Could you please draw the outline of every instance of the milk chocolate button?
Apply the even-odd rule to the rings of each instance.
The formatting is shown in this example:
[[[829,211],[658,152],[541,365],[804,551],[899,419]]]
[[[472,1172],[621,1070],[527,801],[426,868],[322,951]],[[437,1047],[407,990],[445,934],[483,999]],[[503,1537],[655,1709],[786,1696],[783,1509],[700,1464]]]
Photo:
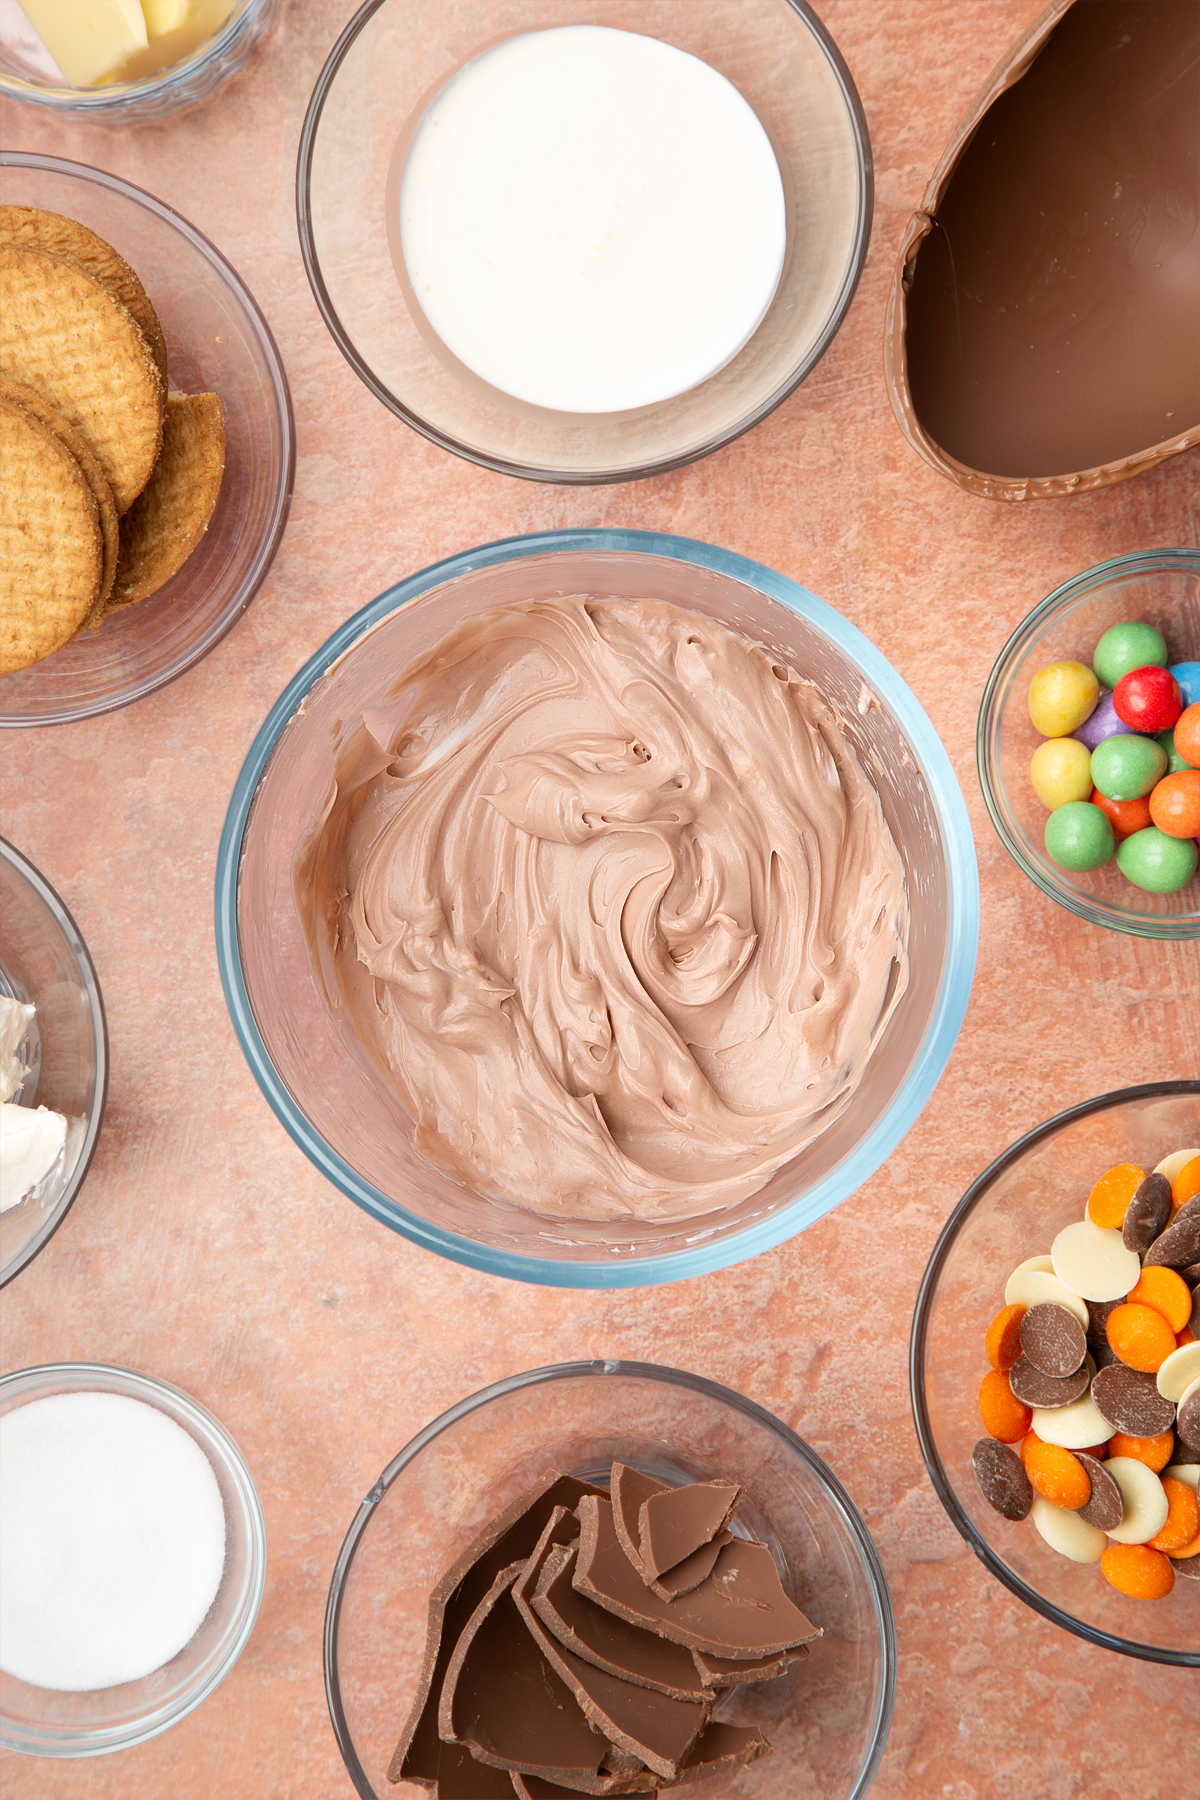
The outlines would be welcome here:
[[[1051,1253],[1056,1277],[1072,1292],[1087,1300],[1109,1300],[1125,1296],[1137,1283],[1142,1268],[1139,1257],[1124,1246],[1120,1232],[1097,1226],[1088,1219],[1066,1226],[1053,1241]]]
[[[1154,1173],[1145,1178],[1136,1190],[1128,1206],[1122,1228],[1122,1239],[1126,1248],[1141,1256],[1167,1226],[1171,1213],[1171,1186],[1164,1174]]]
[[[1130,1436],[1151,1437],[1168,1430],[1175,1421],[1175,1406],[1160,1395],[1153,1375],[1134,1370],[1118,1361],[1098,1371],[1092,1383],[1091,1396],[1097,1409],[1114,1429]]]
[[[1180,1208],[1171,1224],[1151,1245],[1144,1258],[1146,1266],[1163,1266],[1176,1270],[1182,1270],[1200,1259],[1200,1195]]]
[[[1029,1514],[1033,1501],[1033,1490],[1021,1460],[1009,1446],[986,1436],[976,1443],[972,1456],[973,1467],[980,1490],[993,1509],[1008,1520],[1023,1521]]]
[[[1103,1463],[1086,1454],[1080,1454],[1078,1458],[1091,1482],[1091,1492],[1088,1502],[1078,1510],[1079,1516],[1089,1524],[1106,1533],[1120,1524],[1124,1514],[1124,1499],[1120,1488]]]
[[[1089,1372],[1082,1365],[1072,1375],[1057,1377],[1045,1374],[1030,1361],[1024,1352],[1008,1372],[1011,1391],[1015,1398],[1031,1408],[1052,1409],[1069,1405],[1086,1393],[1089,1383]],[[1082,1340],[1082,1329],[1077,1326]]]
[[[1184,1395],[1180,1402],[1176,1424],[1177,1437],[1182,1440],[1189,1450],[1200,1451],[1200,1384]]]
[[[1189,1558],[1171,1558],[1171,1565],[1177,1579],[1182,1578],[1195,1581],[1200,1580],[1200,1556],[1193,1556]]]
[[[1108,1316],[1115,1307],[1125,1303],[1123,1297],[1109,1301],[1090,1301],[1086,1303],[1089,1321],[1087,1328],[1087,1350],[1097,1368],[1105,1367],[1117,1360],[1107,1340],[1106,1329]]]
[[[1024,1357],[1043,1375],[1060,1378],[1074,1375],[1083,1363],[1087,1347],[1085,1331],[1076,1317],[1063,1306],[1042,1303],[1032,1306],[1020,1321],[1019,1336]]]

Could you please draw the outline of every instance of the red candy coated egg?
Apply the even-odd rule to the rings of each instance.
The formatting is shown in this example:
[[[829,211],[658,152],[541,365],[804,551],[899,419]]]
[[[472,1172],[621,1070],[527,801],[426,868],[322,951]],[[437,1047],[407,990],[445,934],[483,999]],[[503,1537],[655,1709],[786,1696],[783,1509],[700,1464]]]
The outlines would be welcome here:
[[[1122,722],[1138,733],[1154,734],[1167,730],[1175,725],[1183,710],[1181,690],[1175,678],[1166,667],[1148,665],[1128,672],[1122,677],[1113,693],[1113,708]]]

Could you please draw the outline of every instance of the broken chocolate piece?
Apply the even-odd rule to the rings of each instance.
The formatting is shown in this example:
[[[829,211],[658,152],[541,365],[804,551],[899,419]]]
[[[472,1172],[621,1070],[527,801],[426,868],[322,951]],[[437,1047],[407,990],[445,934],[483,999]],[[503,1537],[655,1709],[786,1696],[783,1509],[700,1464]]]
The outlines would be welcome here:
[[[1162,1266],[1179,1271],[1200,1259],[1200,1196],[1180,1207],[1173,1220],[1149,1248],[1144,1258],[1144,1266]]]
[[[1098,1371],[1092,1382],[1091,1397],[1102,1416],[1115,1430],[1136,1437],[1151,1437],[1168,1430],[1175,1421],[1175,1405],[1159,1394],[1154,1375],[1137,1371],[1118,1361]]]
[[[582,1494],[600,1494],[599,1488],[549,1470],[541,1480],[487,1525],[437,1583],[431,1594],[425,1654],[414,1700],[388,1770],[389,1781],[408,1780],[446,1794],[455,1793],[456,1770],[464,1785],[471,1774],[466,1765],[472,1761],[467,1750],[439,1741],[436,1712],[448,1664],[462,1631],[502,1568],[529,1556],[556,1506],[574,1507]],[[481,1792],[481,1800],[491,1800],[491,1795]]]
[[[697,1590],[667,1603],[642,1583],[617,1539],[610,1502],[588,1494],[578,1502],[581,1536],[573,1581],[577,1589],[616,1615],[692,1648],[738,1658],[788,1649],[821,1635],[784,1593],[771,1552],[763,1545],[737,1540],[723,1547],[713,1573]]]
[[[551,1552],[546,1556],[530,1602],[542,1623],[565,1648],[604,1671],[679,1699],[703,1698],[712,1684],[705,1681],[688,1649],[644,1630],[594,1604],[572,1586],[576,1550],[574,1546]]]
[[[807,1658],[809,1654],[808,1645],[802,1645],[794,1649],[771,1657],[745,1660],[721,1658],[702,1651],[691,1651],[695,1665],[706,1685],[717,1689],[775,1679],[794,1664]]]
[[[1164,1175],[1155,1173],[1146,1177],[1135,1191],[1128,1205],[1122,1227],[1122,1238],[1126,1248],[1140,1255],[1144,1254],[1169,1222],[1171,1213],[1171,1185]]]
[[[616,1532],[621,1546],[631,1563],[645,1579],[639,1540],[641,1507],[652,1495],[668,1491],[668,1485],[627,1465],[615,1461],[612,1467],[610,1492]]]
[[[1081,1366],[1070,1376],[1056,1377],[1042,1373],[1023,1352],[1009,1370],[1009,1384],[1014,1397],[1029,1407],[1050,1409],[1065,1406],[1077,1400],[1087,1391],[1091,1375],[1085,1365]],[[1080,1327],[1081,1340],[1084,1335]]]
[[[720,1774],[729,1773],[771,1754],[771,1747],[757,1728],[747,1728],[712,1720],[705,1728],[682,1767],[677,1781],[671,1784],[672,1788],[686,1785]]]
[[[707,1482],[666,1489],[645,1499],[639,1510],[639,1551],[648,1584],[693,1556],[726,1529],[745,1491],[742,1487],[720,1482]]]
[[[579,1790],[520,1771],[510,1771],[506,1777],[511,1783],[511,1792],[517,1796],[517,1800],[577,1800]],[[613,1795],[658,1794],[660,1785],[658,1778],[647,1770],[639,1777],[632,1775],[621,1777],[619,1784],[604,1791]],[[458,1800],[457,1794],[447,1793],[443,1800]]]
[[[1043,1375],[1055,1378],[1074,1376],[1083,1363],[1087,1347],[1085,1333],[1077,1318],[1066,1307],[1051,1303],[1038,1303],[1029,1308],[1020,1321],[1019,1336],[1023,1356]]]
[[[672,1600],[695,1589],[712,1573],[721,1549],[733,1539],[733,1533],[724,1529],[712,1542],[703,1546],[665,1573],[648,1584],[662,1599]]]
[[[1079,1516],[1088,1524],[1107,1532],[1120,1524],[1124,1514],[1124,1496],[1116,1481],[1100,1461],[1084,1453],[1075,1452],[1089,1478],[1091,1485],[1090,1497],[1086,1504],[1078,1510]]]
[[[976,1442],[972,1456],[973,1467],[980,1490],[993,1509],[1009,1520],[1018,1521],[1025,1519],[1032,1509],[1033,1490],[1020,1458],[1009,1446],[989,1436]]]

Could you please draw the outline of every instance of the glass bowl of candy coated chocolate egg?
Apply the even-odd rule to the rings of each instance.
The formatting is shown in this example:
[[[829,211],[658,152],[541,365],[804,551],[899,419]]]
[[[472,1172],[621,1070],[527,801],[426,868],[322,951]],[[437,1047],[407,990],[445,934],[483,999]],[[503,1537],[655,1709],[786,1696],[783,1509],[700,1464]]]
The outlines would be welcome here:
[[[929,1476],[953,1524],[990,1573],[1041,1616],[1096,1645],[1145,1660],[1200,1667],[1195,1627],[1200,1555],[1197,1550],[1195,1479],[1200,1458],[1200,1388],[1191,1365],[1200,1359],[1194,1332],[1199,1253],[1184,1237],[1200,1238],[1200,1081],[1176,1080],[1112,1092],[1055,1116],[1013,1144],[972,1184],[941,1232],[920,1287],[909,1350],[914,1419]],[[1078,1340],[1065,1357],[1035,1339],[1048,1322]],[[1107,1299],[1081,1299],[1080,1287]]]
[[[988,678],[978,718],[977,769],[985,802],[1000,839],[1024,873],[1047,895],[1086,921],[1135,936],[1184,939],[1200,936],[1200,874],[1196,870],[1200,781],[1176,734],[1195,731],[1185,742],[1194,758],[1200,738],[1200,550],[1167,548],[1116,557],[1072,578],[1039,603],[1011,636]],[[1165,689],[1167,729],[1136,709],[1148,699],[1137,687]]]
[[[363,1800],[418,1793],[410,1784],[444,1753],[446,1793],[550,1795],[562,1791],[527,1775],[528,1789],[509,1777],[515,1759],[500,1740],[514,1720],[494,1721],[482,1761],[462,1748],[476,1738],[471,1719],[444,1695],[456,1664],[445,1665],[475,1626],[477,1645],[492,1626],[484,1596],[500,1565],[531,1557],[554,1500],[615,1519],[628,1470],[645,1492],[710,1482],[744,1490],[729,1523],[735,1539],[767,1546],[776,1601],[801,1607],[810,1632],[807,1653],[778,1673],[704,1694],[672,1639],[671,1608],[647,1603],[659,1616],[650,1651],[672,1651],[670,1677],[658,1660],[637,1665],[659,1688],[610,1681],[602,1702],[608,1717],[639,1715],[638,1741],[691,1704],[734,1740],[759,1732],[771,1747],[745,1767],[685,1774],[686,1792],[700,1800],[789,1800],[800,1791],[816,1800],[850,1800],[869,1789],[887,1739],[896,1682],[896,1645],[887,1586],[877,1553],[852,1503],[815,1453],[776,1418],[751,1401],[696,1375],[647,1364],[593,1360],[522,1373],[472,1395],[433,1421],[400,1451],[359,1505],[334,1570],[326,1613],[325,1674],[332,1722],[352,1781]],[[524,1634],[549,1617],[554,1641],[542,1639],[550,1683],[565,1714],[585,1725],[555,1678],[591,1688],[599,1665],[583,1660],[562,1666],[560,1648],[568,1638],[595,1657],[601,1638],[625,1670],[647,1645],[628,1632],[638,1593],[620,1616],[590,1600],[586,1567],[577,1587],[535,1618],[513,1619],[512,1662],[530,1653]],[[591,1792],[659,1791],[659,1783],[636,1756],[617,1777],[592,1778]],[[541,1514],[523,1511],[552,1470],[567,1480],[545,1495]],[[582,1728],[583,1750],[613,1766],[601,1728],[593,1746]],[[582,1507],[569,1488],[572,1477],[600,1492]],[[544,1751],[537,1736],[525,1739],[526,1766]],[[704,1606],[702,1585],[672,1604]],[[691,1699],[657,1697],[679,1682]],[[579,1536],[569,1516],[557,1543]],[[663,1793],[675,1785],[660,1767]],[[441,1681],[444,1719],[433,1689]],[[725,1579],[719,1562],[709,1579]],[[445,1741],[446,1718],[457,1734]]]

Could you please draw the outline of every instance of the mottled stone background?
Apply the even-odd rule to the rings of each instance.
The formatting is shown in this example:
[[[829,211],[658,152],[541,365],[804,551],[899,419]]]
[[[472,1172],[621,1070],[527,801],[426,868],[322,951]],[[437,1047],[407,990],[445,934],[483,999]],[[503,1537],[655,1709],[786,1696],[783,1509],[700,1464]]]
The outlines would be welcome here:
[[[900,1637],[899,1693],[878,1800],[1031,1795],[1041,1800],[1177,1800],[1195,1756],[1196,1677],[1108,1656],[1054,1630],[995,1584],[952,1531],[924,1473],[908,1409],[905,1351],[916,1287],[939,1226],[972,1177],[1015,1137],[1055,1110],[1117,1085],[1200,1071],[1195,948],[1136,941],[1080,925],[1019,877],[988,824],[974,775],[974,724],[982,683],[1009,630],[1065,577],[1120,551],[1196,542],[1200,468],[1195,452],[1109,491],[1061,503],[1005,507],[964,496],[914,457],[895,428],[880,375],[883,310],[900,233],[955,123],[993,64],[1038,12],[1036,0],[830,0],[819,6],[859,84],[877,161],[871,257],[842,333],[809,381],[763,425],[718,456],[660,480],[588,492],[508,481],[442,454],[391,417],[354,377],[326,333],[302,270],[292,204],[296,145],[306,99],[352,0],[285,0],[281,23],[250,69],[201,111],[152,127],[57,126],[30,107],[8,108],[3,141],[109,168],[160,195],[215,241],[253,289],[279,342],[291,382],[300,444],[295,506],[274,570],[246,618],[206,661],[161,694],[99,721],[6,739],[4,830],[60,890],[91,945],[108,1005],[113,1067],[107,1122],[87,1185],[58,1236],[4,1296],[4,1367],[71,1358],[120,1362],[179,1383],[224,1420],[250,1460],[266,1511],[270,1556],[266,1596],[253,1638],[229,1680],[178,1728],[134,1751],[73,1765],[2,1757],[0,1786],[19,1800],[348,1800],[351,1791],[328,1723],[320,1668],[323,1606],[334,1555],[359,1500],[388,1459],[425,1421],[477,1387],[524,1368],[587,1355],[645,1358],[704,1372],[772,1408],[830,1460],[874,1532],[891,1585]],[[660,1291],[576,1294],[508,1285],[435,1259],[370,1221],[317,1175],[276,1123],[245,1068],[225,1012],[214,956],[211,894],[227,796],[260,720],[286,681],[338,623],[400,576],[474,543],[546,527],[604,524],[666,529],[725,545],[798,578],[866,631],[912,686],[949,749],[976,829],[984,899],[978,979],[958,1047],[926,1112],[876,1178],[805,1236],[743,1267]]]

